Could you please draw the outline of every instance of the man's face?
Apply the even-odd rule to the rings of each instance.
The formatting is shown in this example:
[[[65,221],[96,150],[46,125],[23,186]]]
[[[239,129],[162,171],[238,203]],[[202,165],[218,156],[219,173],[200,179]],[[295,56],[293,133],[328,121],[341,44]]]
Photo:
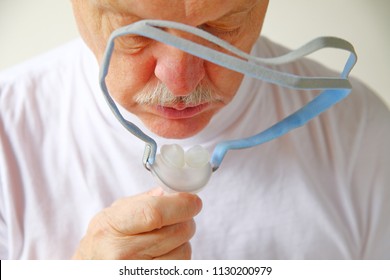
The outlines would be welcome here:
[[[196,134],[208,124],[213,115],[232,100],[242,80],[242,75],[191,55],[173,47],[142,37],[130,35],[115,39],[115,50],[111,60],[109,72],[105,80],[111,95],[122,106],[139,117],[150,130],[164,138],[185,138]],[[174,21],[200,28],[247,52],[251,49],[259,34],[269,0],[120,0],[116,1],[102,0],[73,0],[73,8],[81,35],[100,62],[109,36],[113,30],[143,19],[157,19]],[[201,43],[203,39],[175,30],[166,30],[172,34]]]

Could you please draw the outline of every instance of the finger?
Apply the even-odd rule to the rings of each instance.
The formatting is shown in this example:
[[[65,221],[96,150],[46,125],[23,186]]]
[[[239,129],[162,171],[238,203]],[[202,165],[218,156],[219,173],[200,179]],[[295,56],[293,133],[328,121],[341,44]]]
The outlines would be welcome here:
[[[140,235],[133,236],[137,238],[137,244],[144,250],[138,250],[145,255],[154,258],[166,254],[185,243],[186,243],[192,238],[195,233],[196,227],[195,223],[193,219],[184,222],[164,227],[158,230],[155,230],[151,232]]]
[[[185,243],[171,251],[164,255],[154,258],[156,260],[189,260],[191,259],[192,251],[191,246],[189,242],[187,242]]]
[[[164,227],[160,229],[150,232],[137,235],[117,237],[111,238],[109,242],[105,239],[101,240],[100,245],[104,247],[106,253],[102,255],[104,259],[108,257],[107,252],[112,259],[141,259],[148,260],[165,255],[173,251],[189,241],[195,232],[195,223],[193,219],[185,222]]]
[[[114,203],[111,207],[104,210],[104,216],[109,224],[117,231],[125,235],[132,235],[155,230],[164,226],[179,223],[191,219],[200,212],[202,205],[200,198],[196,195],[187,193],[163,194],[156,195],[158,190],[132,197],[122,199]]]
[[[160,196],[164,195],[165,192],[164,191],[161,187],[158,187],[154,188],[144,193],[151,196]]]

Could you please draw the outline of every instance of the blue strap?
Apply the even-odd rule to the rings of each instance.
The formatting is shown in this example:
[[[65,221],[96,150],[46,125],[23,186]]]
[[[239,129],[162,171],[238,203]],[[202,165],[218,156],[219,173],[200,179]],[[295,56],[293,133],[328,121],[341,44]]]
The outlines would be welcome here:
[[[100,78],[101,87],[111,109],[122,124],[132,133],[146,143],[146,147],[144,155],[144,162],[145,166],[154,164],[157,146],[155,141],[145,134],[137,127],[123,118],[109,94],[105,82],[110,60],[114,47],[115,38],[125,35],[134,34],[146,37],[175,47],[193,55],[248,76],[285,87],[303,90],[310,90],[317,89],[324,91],[302,108],[266,130],[248,138],[224,141],[216,145],[211,158],[212,170],[217,170],[228,150],[248,148],[261,144],[281,136],[295,128],[303,125],[347,96],[351,90],[351,86],[347,78],[357,59],[353,46],[345,40],[332,37],[321,37],[310,42],[300,48],[282,56],[271,58],[258,58],[245,53],[217,37],[200,29],[179,23],[159,20],[143,20],[116,30],[111,34],[102,63]],[[323,48],[335,48],[348,51],[350,55],[340,77],[304,77],[278,71],[264,67],[263,65],[277,65],[291,62]],[[213,49],[173,35],[160,28],[177,29],[198,36],[236,55],[234,56],[219,52]]]

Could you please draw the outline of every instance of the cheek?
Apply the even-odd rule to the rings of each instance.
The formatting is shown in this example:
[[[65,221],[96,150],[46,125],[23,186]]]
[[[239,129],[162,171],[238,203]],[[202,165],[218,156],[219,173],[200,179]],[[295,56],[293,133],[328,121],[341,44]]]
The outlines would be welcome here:
[[[154,77],[155,59],[146,53],[144,54],[130,55],[118,54],[114,54],[110,62],[110,67],[106,78],[106,82],[112,97],[124,107],[131,111],[131,106],[134,106],[133,97],[136,94],[146,86]]]
[[[233,98],[235,94],[238,89],[243,78],[243,75],[239,73],[219,66],[212,63],[206,62],[206,72],[207,77],[213,86],[217,89],[218,93],[223,99],[223,103],[226,104],[230,102]]]

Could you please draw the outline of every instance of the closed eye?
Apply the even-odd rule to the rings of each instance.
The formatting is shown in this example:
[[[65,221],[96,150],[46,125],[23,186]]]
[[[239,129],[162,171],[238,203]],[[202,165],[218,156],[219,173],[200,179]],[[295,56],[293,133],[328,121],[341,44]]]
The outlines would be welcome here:
[[[210,33],[218,37],[222,37],[220,38],[227,37],[233,37],[237,35],[240,31],[240,26],[230,27],[215,26],[207,24],[203,24],[205,25],[200,26],[201,29]]]
[[[132,54],[138,52],[147,46],[152,42],[152,40],[146,37],[135,35],[125,35],[115,39],[115,49],[121,52],[126,52],[124,53]]]

